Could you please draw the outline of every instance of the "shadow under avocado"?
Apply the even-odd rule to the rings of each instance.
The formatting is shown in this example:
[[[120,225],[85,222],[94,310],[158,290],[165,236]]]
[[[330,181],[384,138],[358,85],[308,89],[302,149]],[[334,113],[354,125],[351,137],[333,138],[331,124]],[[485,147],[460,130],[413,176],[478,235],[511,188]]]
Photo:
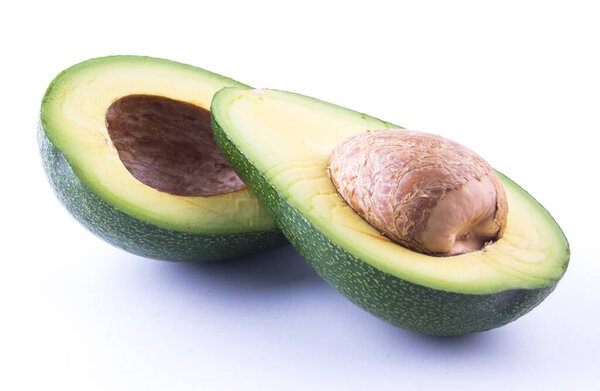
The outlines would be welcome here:
[[[195,279],[210,280],[213,286],[223,284],[238,291],[259,290],[267,290],[284,286],[304,284],[308,285],[319,284],[327,285],[290,245],[252,255],[213,263],[163,263],[161,268],[166,277],[185,282]]]

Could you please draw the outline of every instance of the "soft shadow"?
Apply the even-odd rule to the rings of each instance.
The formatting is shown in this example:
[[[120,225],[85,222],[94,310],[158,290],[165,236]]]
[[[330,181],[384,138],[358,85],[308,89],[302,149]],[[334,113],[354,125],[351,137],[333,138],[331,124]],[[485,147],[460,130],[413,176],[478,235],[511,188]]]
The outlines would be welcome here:
[[[162,263],[161,268],[161,274],[167,278],[185,283],[195,280],[209,280],[216,284],[235,285],[236,290],[262,290],[300,284],[318,283],[322,280],[290,245],[280,248],[261,252],[253,255],[212,263]]]
[[[493,337],[494,332],[487,331],[463,335],[449,336],[437,336],[427,335],[409,331],[415,341],[423,345],[428,345],[445,348],[454,349],[459,346],[462,347],[471,347],[484,344]]]
[[[507,330],[503,328],[463,335],[451,336],[437,336],[422,334],[417,332],[406,330],[389,325],[391,327],[386,332],[386,340],[394,341],[403,340],[403,345],[407,344],[421,352],[428,353],[433,357],[443,360],[459,356],[468,353],[469,355],[484,356],[494,351],[499,343],[505,338],[501,335]]]

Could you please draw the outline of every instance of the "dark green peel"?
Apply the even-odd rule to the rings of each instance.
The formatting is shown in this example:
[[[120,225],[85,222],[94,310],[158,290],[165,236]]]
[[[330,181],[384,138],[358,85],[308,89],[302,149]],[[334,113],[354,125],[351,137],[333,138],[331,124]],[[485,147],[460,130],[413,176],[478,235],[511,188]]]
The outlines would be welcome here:
[[[262,232],[225,235],[205,235],[181,232],[167,229],[148,223],[124,213],[108,203],[92,192],[81,182],[63,156],[51,143],[40,126],[38,130],[38,142],[45,171],[56,196],[65,207],[82,225],[95,234],[113,245],[135,254],[154,259],[182,262],[199,261],[215,261],[249,254],[268,249],[282,246],[287,243],[283,235],[277,230]]]

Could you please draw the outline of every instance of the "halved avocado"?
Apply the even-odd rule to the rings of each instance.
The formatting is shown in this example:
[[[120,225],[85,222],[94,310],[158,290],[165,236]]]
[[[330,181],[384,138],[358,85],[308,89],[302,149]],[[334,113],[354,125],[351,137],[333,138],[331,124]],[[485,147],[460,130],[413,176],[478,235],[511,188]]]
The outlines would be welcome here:
[[[569,253],[568,241],[549,213],[526,192],[505,176],[499,174],[507,192],[509,212],[506,230],[502,238],[480,251],[444,258],[420,254],[392,242],[372,227],[352,210],[338,193],[328,176],[327,162],[334,147],[352,135],[370,130],[398,127],[384,121],[319,100],[287,92],[241,88],[226,88],[215,95],[212,104],[213,130],[217,143],[234,169],[257,196],[292,244],[315,270],[336,289],[360,307],[397,326],[433,335],[456,335],[495,328],[518,318],[540,303],[555,287],[567,268]]]
[[[211,261],[238,256],[282,245],[287,242],[256,199],[230,168],[215,145],[210,126],[209,106],[214,93],[225,86],[245,86],[228,78],[188,65],[161,59],[133,56],[111,56],[82,62],[62,72],[52,81],[42,101],[38,139],[45,170],[57,196],[69,211],[88,229],[109,242],[130,252],[151,258],[174,261]]]

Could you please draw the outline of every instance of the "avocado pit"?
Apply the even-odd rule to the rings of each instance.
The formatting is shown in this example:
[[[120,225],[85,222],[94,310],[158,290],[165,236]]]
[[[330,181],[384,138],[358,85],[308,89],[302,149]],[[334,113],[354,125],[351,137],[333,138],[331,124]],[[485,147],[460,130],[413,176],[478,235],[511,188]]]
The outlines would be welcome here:
[[[106,111],[106,126],[109,135],[123,165],[137,180],[159,191],[181,196],[211,196],[238,191],[246,187],[227,162],[215,143],[212,132],[209,111],[193,104],[160,96],[137,94],[122,97],[114,101]]]
[[[436,135],[398,129],[387,129],[358,134],[346,139],[333,150],[328,165],[329,175],[338,192],[356,213],[390,239],[414,251],[435,256],[451,256],[479,250],[502,236],[506,223],[508,209],[505,191],[494,169],[478,155],[460,144]]]

